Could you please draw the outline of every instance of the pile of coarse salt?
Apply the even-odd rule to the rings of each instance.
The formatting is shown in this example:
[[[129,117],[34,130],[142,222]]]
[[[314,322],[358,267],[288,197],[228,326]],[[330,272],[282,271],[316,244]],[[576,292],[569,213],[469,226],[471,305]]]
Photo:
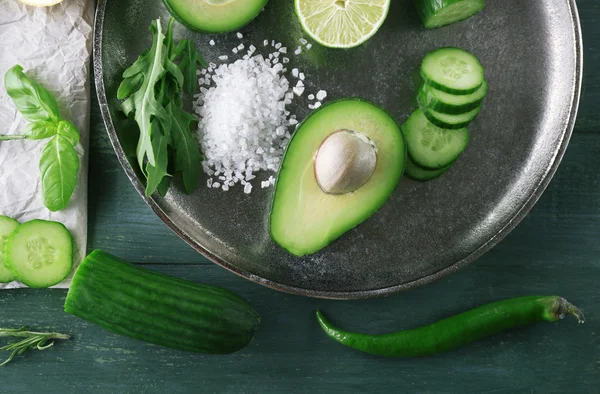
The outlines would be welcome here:
[[[277,171],[285,149],[291,138],[290,130],[298,126],[298,120],[287,108],[293,101],[296,96],[301,96],[305,89],[305,75],[295,68],[292,73],[297,82],[293,86],[287,78],[285,65],[291,61],[286,55],[287,48],[272,40],[270,52],[267,57],[256,53],[257,47],[250,45],[245,55],[232,63],[217,65],[211,62],[208,68],[199,72],[200,93],[196,95],[194,105],[195,111],[200,117],[198,128],[198,137],[204,157],[203,170],[209,177],[206,186],[227,191],[231,187],[238,183],[244,186],[244,192],[249,194],[253,187],[250,181],[255,178],[255,173],[262,170]],[[262,181],[261,187],[265,188],[274,184],[275,178],[271,175],[268,180]],[[245,49],[244,43],[232,49],[235,56]],[[316,96],[325,98],[326,92],[320,91]],[[225,62],[229,57],[222,54],[219,59]],[[308,104],[312,108],[319,108],[314,104]],[[265,47],[269,46],[269,41],[265,40]],[[238,32],[238,38],[244,37]],[[209,43],[214,46],[214,40]]]

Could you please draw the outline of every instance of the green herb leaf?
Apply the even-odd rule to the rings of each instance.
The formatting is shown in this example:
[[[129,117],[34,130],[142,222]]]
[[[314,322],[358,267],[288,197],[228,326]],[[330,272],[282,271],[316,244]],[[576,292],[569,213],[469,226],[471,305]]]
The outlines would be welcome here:
[[[172,177],[168,176],[163,178],[163,179],[157,188],[157,192],[158,192],[160,196],[164,197],[167,193],[171,183]]]
[[[146,158],[151,166],[156,166],[156,160],[152,141],[151,128],[151,124],[154,118],[158,118],[168,122],[168,116],[165,110],[157,99],[155,86],[161,79],[164,75],[166,71],[163,65],[164,61],[163,56],[165,50],[164,43],[165,36],[162,31],[160,20],[155,20],[152,24],[150,29],[154,36],[153,44],[151,49],[143,60],[139,60],[123,74],[124,78],[129,78],[141,72],[143,75],[143,81],[139,89],[132,94],[122,105],[126,113],[135,112],[134,117],[140,129],[140,136],[136,152],[139,165],[141,169],[145,168],[144,162]],[[124,87],[123,90],[128,91]]]
[[[80,133],[73,124],[65,120],[62,120],[58,123],[57,134],[62,136],[69,140],[73,146],[77,145],[80,139]]]
[[[10,355],[0,366],[3,366],[12,361],[15,356],[23,354],[26,350],[44,350],[50,348],[54,343],[52,340],[60,339],[65,340],[70,338],[70,335],[52,332],[38,332],[26,331],[25,326],[17,329],[12,329],[0,328],[0,337],[15,337],[26,338],[18,342],[9,344],[0,348],[0,350],[11,351]]]
[[[168,130],[168,129],[161,130],[161,124],[156,118],[152,123],[152,146],[155,154],[156,164],[155,166],[148,162],[146,169],[147,179],[146,192],[146,196],[150,197],[157,189],[162,182],[164,178],[170,176],[167,170],[169,158],[168,155],[168,147],[169,137],[162,132]]]
[[[4,79],[6,91],[13,101],[15,105],[24,118],[31,122],[44,121],[57,121],[59,118],[59,112],[57,103],[53,96],[43,87],[33,81],[23,73],[23,69],[20,65],[16,65],[8,70]]]
[[[118,89],[117,95],[118,99],[122,100],[123,99],[129,96],[139,87],[143,80],[144,75],[140,73],[132,76],[133,77],[126,78],[122,81]]]
[[[198,185],[199,178],[201,174],[201,164],[202,157],[197,143],[190,132],[190,125],[198,120],[195,117],[172,103],[170,103],[167,110],[172,119],[171,134],[173,138],[173,143],[175,162],[175,170],[181,172],[186,193],[190,194],[194,192]]]
[[[197,83],[197,76],[196,74],[198,66],[206,67],[207,63],[199,53],[193,43],[188,40],[181,40],[179,43],[175,51],[176,58],[182,57],[179,66],[184,76],[184,86],[188,94],[192,95],[196,91]]]
[[[41,174],[42,190],[42,198],[45,205],[50,211],[56,211],[64,209],[68,204],[71,196],[75,188],[79,166],[79,158],[70,140],[60,135],[57,135],[51,139],[43,150],[41,156],[39,166]]]
[[[49,138],[53,136],[57,133],[58,123],[54,121],[36,121],[38,122],[29,123],[25,129],[23,135],[26,139],[33,140],[37,140]]]

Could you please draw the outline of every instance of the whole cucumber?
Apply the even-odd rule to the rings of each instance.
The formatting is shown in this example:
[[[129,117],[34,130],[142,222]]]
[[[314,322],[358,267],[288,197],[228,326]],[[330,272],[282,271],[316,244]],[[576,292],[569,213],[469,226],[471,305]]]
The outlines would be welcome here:
[[[113,332],[158,345],[188,351],[215,354],[227,354],[240,350],[249,344],[260,324],[260,317],[253,307],[237,295],[225,289],[195,283],[175,278],[134,266],[97,249],[86,257],[75,273],[64,307],[65,311]]]

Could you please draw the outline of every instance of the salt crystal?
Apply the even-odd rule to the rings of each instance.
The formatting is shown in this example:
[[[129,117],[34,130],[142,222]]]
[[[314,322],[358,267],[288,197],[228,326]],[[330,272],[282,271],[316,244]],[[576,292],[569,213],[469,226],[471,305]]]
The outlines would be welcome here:
[[[264,40],[263,44],[264,46],[268,46],[269,42],[268,40]]]
[[[245,47],[243,43],[239,45],[238,45],[237,49],[239,50],[237,51],[243,50]]]
[[[316,109],[320,107],[321,107],[322,103],[320,102],[316,102],[314,105],[314,109]]]
[[[296,78],[297,78],[299,74],[299,70],[298,68],[294,68],[293,70],[292,68],[292,75]]]
[[[286,54],[287,52],[287,47],[281,47],[279,50],[280,53],[282,53]]]
[[[305,45],[309,42],[307,40],[301,37],[299,40],[303,45]]]
[[[275,45],[275,49],[280,49],[282,47],[282,43],[278,42],[280,43],[278,43]]]
[[[296,55],[300,55],[302,52],[302,48],[299,46],[294,53]]]
[[[305,75],[304,73],[300,73],[299,75],[299,79],[303,81],[305,80]]]
[[[226,55],[221,55],[223,56],[219,56],[219,59],[223,61],[228,60],[228,56]]]
[[[232,51],[235,55],[236,54],[238,53],[238,49],[237,48],[233,48]]]
[[[312,44],[308,43],[306,46],[306,50],[310,50],[312,48]]]
[[[244,37],[242,33],[238,32],[237,31],[237,35],[236,33],[238,39],[242,39]]]
[[[320,101],[321,101],[327,97],[327,92],[323,90],[321,90],[317,93],[316,98]]]
[[[246,194],[250,194],[252,189],[252,185],[250,183],[246,183],[244,187],[244,193]]]
[[[214,40],[210,40],[209,43],[210,46],[214,46],[215,45],[215,41]]]
[[[315,99],[315,95],[314,94],[310,94],[309,96],[308,94],[308,98],[309,100],[313,100]]]

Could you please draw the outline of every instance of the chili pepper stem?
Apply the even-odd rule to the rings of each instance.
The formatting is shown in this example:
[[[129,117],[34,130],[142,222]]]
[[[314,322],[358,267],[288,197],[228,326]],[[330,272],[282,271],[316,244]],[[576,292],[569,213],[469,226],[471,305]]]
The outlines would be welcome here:
[[[585,323],[585,318],[583,312],[578,308],[574,305],[569,302],[565,299],[559,296],[558,300],[555,313],[558,318],[561,319],[568,315],[574,315],[577,319],[580,324]]]
[[[25,139],[25,136],[23,135],[0,135],[0,141],[15,140],[21,140]]]

